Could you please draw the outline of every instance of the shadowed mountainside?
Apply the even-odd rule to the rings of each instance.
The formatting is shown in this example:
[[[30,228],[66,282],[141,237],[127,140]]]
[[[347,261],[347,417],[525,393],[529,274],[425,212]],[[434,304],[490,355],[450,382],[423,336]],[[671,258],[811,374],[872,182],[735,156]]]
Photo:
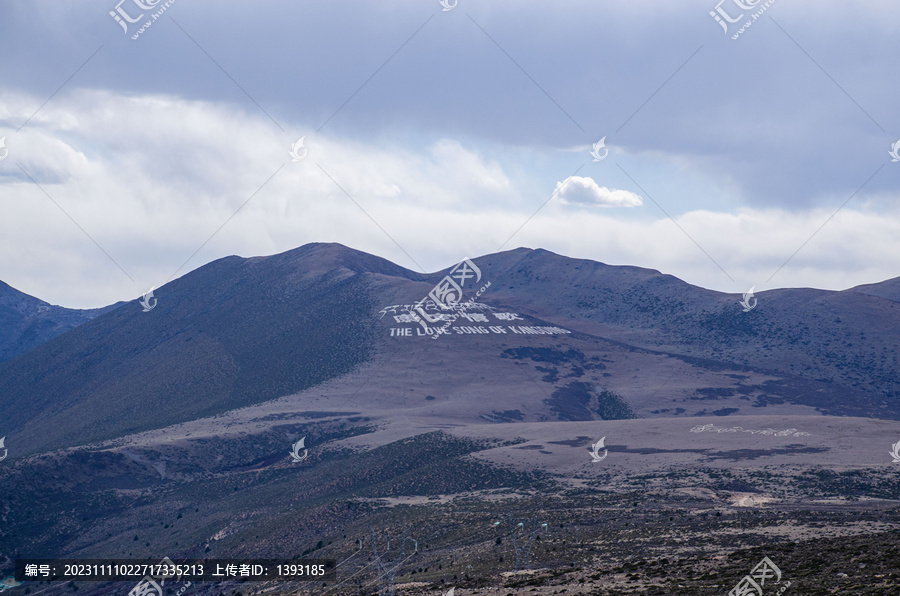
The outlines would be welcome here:
[[[346,372],[365,359],[374,344],[370,334],[372,301],[357,270],[371,270],[394,274],[401,270],[380,259],[342,249],[340,263],[331,261],[336,248],[309,246],[268,258],[222,258],[156,290],[158,306],[146,314],[135,300],[77,328],[0,367],[0,401],[5,407],[4,433],[20,433],[22,449],[108,438],[216,413],[295,392]]]
[[[758,306],[746,314],[739,305],[740,295],[726,294],[695,287],[672,276],[642,268],[610,266],[592,261],[565,258],[543,250],[534,250],[497,280],[489,298],[534,313],[559,325],[571,325],[578,320],[581,330],[630,345],[677,354],[759,368],[872,393],[896,410],[900,396],[900,356],[896,339],[900,336],[900,278],[843,291],[831,291],[802,288],[757,292]]]
[[[6,414],[3,433],[15,438],[17,454],[96,441],[212,415],[302,391],[350,372],[379,352],[403,355],[397,341],[426,342],[427,338],[386,339],[386,319],[379,320],[378,309],[391,304],[408,304],[424,297],[444,273],[418,274],[373,256],[335,244],[311,244],[278,255],[252,258],[227,257],[206,265],[157,290],[158,307],[145,314],[135,300],[0,366],[0,401]],[[566,258],[547,251],[522,248],[475,259],[491,286],[479,302],[573,330],[570,342],[578,350],[602,345],[590,367],[599,372],[606,357],[623,364],[635,350],[652,351],[644,365],[652,368],[673,356],[684,364],[664,383],[688,385],[696,394],[692,400],[757,399],[757,405],[794,403],[830,414],[896,418],[900,371],[895,338],[900,336],[900,306],[890,299],[898,280],[840,292],[805,289],[777,290],[758,294],[758,307],[742,313],[737,296],[702,289],[656,271]],[[528,357],[553,385],[545,401],[554,419],[584,419],[588,407],[604,412],[600,399],[620,397],[582,378],[584,367],[572,361],[568,375],[580,381],[556,380],[557,371],[532,354]],[[428,343],[402,357],[400,365],[421,369],[427,362],[415,360],[439,344],[455,368],[491,366],[510,355],[505,343],[489,348],[482,342],[477,363],[465,364],[476,345],[452,341]],[[711,386],[708,381],[685,373],[690,368],[729,373],[752,369],[757,375],[756,385]],[[737,413],[736,402],[686,415]],[[601,375],[622,387],[623,367]],[[514,397],[532,384],[505,386],[500,390]],[[483,336],[488,341],[504,341],[511,336]],[[640,398],[640,388],[619,394]],[[613,408],[628,413],[627,399]],[[585,401],[576,413],[571,399]]]
[[[33,349],[94,318],[118,307],[120,303],[101,308],[83,310],[66,308],[49,304],[19,291],[0,280],[0,362],[10,360]]]

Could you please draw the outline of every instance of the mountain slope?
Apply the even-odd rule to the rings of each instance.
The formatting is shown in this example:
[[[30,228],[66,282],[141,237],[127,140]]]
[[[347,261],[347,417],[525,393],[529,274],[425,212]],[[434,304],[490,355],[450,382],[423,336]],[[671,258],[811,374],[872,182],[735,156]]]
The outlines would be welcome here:
[[[371,300],[356,268],[381,267],[390,274],[399,269],[361,254],[343,260],[340,268],[329,263],[329,246],[306,247],[270,258],[245,259],[229,257],[213,262],[157,290],[158,306],[146,314],[135,301],[106,314],[10,362],[0,364],[0,403],[5,411],[4,434],[14,434],[21,449],[107,438],[224,411],[301,390],[348,371],[366,358],[371,349]]]
[[[538,249],[520,261],[515,270],[498,279],[490,298],[533,312],[543,313],[546,319],[565,325],[577,321],[585,324],[582,330],[640,347],[769,370],[837,384],[875,394],[895,407],[900,399],[900,356],[897,339],[900,335],[900,302],[888,297],[897,296],[900,278],[843,291],[830,291],[801,288],[757,292],[758,306],[745,314],[739,305],[740,296],[702,289],[655,271],[630,267],[614,267],[590,261],[570,259]]]
[[[209,264],[157,290],[158,307],[144,314],[136,301],[108,313],[0,367],[0,406],[6,414],[2,430],[17,454],[98,441],[217,414],[299,392],[311,401],[309,389],[344,376],[359,385],[351,396],[323,387],[320,392],[327,408],[404,412],[422,406],[449,421],[503,421],[586,420],[624,416],[726,416],[730,414],[826,414],[899,419],[897,341],[900,336],[900,306],[873,292],[790,289],[759,293],[758,307],[744,314],[736,296],[699,288],[653,270],[609,265],[523,248],[476,258],[484,282],[491,284],[470,313],[472,323],[460,318],[439,341],[417,336],[423,329],[402,316],[402,307],[425,297],[446,273],[418,274],[373,256],[335,244],[311,244],[278,255],[252,258],[227,257]],[[536,335],[533,326],[562,328],[549,335]]]
[[[900,472],[888,454],[900,414],[895,396],[897,319],[889,282],[839,293],[805,289],[763,292],[755,309],[742,313],[737,296],[703,290],[656,271],[570,259],[541,250],[518,249],[475,259],[482,278],[465,289],[465,300],[484,284],[486,292],[435,341],[407,314],[447,273],[419,274],[338,244],[316,244],[268,257],[219,259],[158,290],[158,306],[145,314],[136,302],[124,305],[0,366],[0,432],[10,456],[0,463],[0,578],[23,556],[82,558],[235,558],[316,557],[337,559],[342,574],[332,593],[373,594],[384,576],[373,559],[396,562],[397,594],[445,593],[448,587],[504,593],[720,593],[740,580],[764,555],[775,560],[790,581],[825,594],[843,574],[838,593],[894,594]],[[123,584],[77,582],[45,588],[57,593],[119,594]],[[518,573],[526,529],[531,528],[530,571]],[[226,581],[192,589],[225,594],[244,588]],[[255,592],[303,588],[281,581],[257,584]],[[288,451],[302,436],[306,448],[299,462]]]
[[[0,281],[0,362],[10,360],[33,349],[42,344],[92,319],[121,305],[117,304],[97,309],[78,310],[55,306],[21,292]]]
[[[900,277],[873,284],[869,284],[857,286],[848,290],[848,292],[855,292],[879,297],[896,302],[900,302]]]

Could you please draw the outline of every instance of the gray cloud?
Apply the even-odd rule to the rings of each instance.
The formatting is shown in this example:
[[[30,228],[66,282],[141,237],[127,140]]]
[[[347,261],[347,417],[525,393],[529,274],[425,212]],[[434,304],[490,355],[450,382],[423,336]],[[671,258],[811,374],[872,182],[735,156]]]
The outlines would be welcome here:
[[[846,205],[796,258],[829,246],[830,237],[860,238],[879,216],[893,222],[900,171],[886,153],[900,135],[892,50],[900,6],[884,3],[861,6],[838,2],[777,2],[737,40],[730,39],[709,15],[716,3],[699,0],[669,5],[648,1],[542,3],[502,0],[488,4],[462,1],[454,11],[442,12],[437,1],[221,3],[177,0],[137,41],[131,40],[108,14],[117,4],[106,0],[72,5],[44,2],[0,5],[0,29],[6,53],[0,67],[0,136],[6,136],[11,156],[0,163],[0,193],[22,200],[0,204],[0,218],[16,229],[36,228],[2,245],[6,263],[24,263],[21,253],[74,256],[61,239],[46,217],[24,212],[37,202],[16,163],[26,168],[119,254],[153,282],[197,240],[192,235],[164,233],[185,223],[212,232],[285,158],[288,145],[305,133],[312,158],[326,160],[359,197],[389,218],[394,204],[420,216],[433,233],[406,237],[423,262],[443,266],[462,255],[494,251],[479,223],[457,253],[428,245],[453,243],[434,236],[434,222],[489,219],[510,233],[549,196],[555,183],[572,173],[644,198],[644,209],[616,211],[629,225],[665,225],[666,215],[714,227],[692,232],[709,252],[727,253],[736,229],[722,228],[723,220],[756,230],[757,217],[781,230],[786,258],[846,201]],[[347,216],[332,183],[307,176],[292,186],[273,181],[270,199],[247,206],[257,236],[217,240],[188,268],[225,253],[282,250],[306,241],[336,239],[316,235],[329,225],[291,235],[273,219],[293,212],[300,196],[325,223]],[[844,258],[816,263],[816,275],[788,269],[781,284],[840,286],[840,275],[890,275],[877,256],[893,248],[887,237],[876,234],[859,243],[851,266]],[[585,253],[557,234],[553,204],[521,231],[523,241]],[[402,260],[380,231],[355,230],[346,243]],[[627,252],[623,261],[679,272],[670,252]],[[603,135],[611,152],[603,163],[592,163],[586,150]],[[66,270],[72,284],[100,265],[86,256],[84,263]],[[116,280],[96,285],[112,300],[125,292]],[[751,270],[761,258],[750,251],[732,266]],[[32,276],[9,264],[0,278]],[[117,224],[130,230],[127,238],[107,231]],[[779,221],[803,230],[796,239]],[[82,304],[100,299],[85,288]],[[698,275],[693,278],[714,285],[722,282]]]

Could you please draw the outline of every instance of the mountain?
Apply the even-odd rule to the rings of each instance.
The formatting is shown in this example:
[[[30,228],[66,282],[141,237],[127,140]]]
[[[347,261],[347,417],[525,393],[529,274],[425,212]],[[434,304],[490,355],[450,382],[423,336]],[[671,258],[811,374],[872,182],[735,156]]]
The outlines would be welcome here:
[[[851,292],[856,292],[868,295],[880,297],[890,301],[900,303],[900,278],[896,278],[879,283],[862,285],[847,290]]]
[[[0,401],[6,408],[5,433],[12,437],[22,431],[22,447],[55,446],[107,438],[216,413],[298,391],[345,373],[366,357],[374,344],[364,321],[371,306],[367,288],[356,270],[382,271],[394,275],[400,268],[357,252],[347,259],[336,260],[335,248],[308,246],[275,257],[242,259],[237,257],[222,258],[156,290],[157,306],[146,314],[136,300],[90,321],[16,359],[0,365]]]
[[[865,392],[896,411],[900,398],[900,365],[897,340],[900,335],[900,278],[843,291],[830,291],[801,288],[757,292],[758,305],[747,314],[736,304],[741,297],[702,289],[655,271],[630,267],[614,267],[590,261],[567,259],[538,249],[523,259],[517,266],[511,285],[501,284],[491,295],[500,301],[541,313],[544,318],[561,324],[577,321],[582,330],[631,345],[680,355],[749,366]]]
[[[82,310],[70,309],[52,305],[21,292],[0,281],[0,362],[10,360],[78,326],[118,307],[120,303],[102,308]]]
[[[3,431],[22,453],[89,443],[218,414],[307,390],[336,379],[359,379],[364,366],[386,376],[366,377],[370,408],[403,408],[407,400],[393,383],[414,369],[423,388],[448,375],[432,368],[435,360],[469,378],[489,378],[512,361],[531,378],[510,378],[502,388],[488,382],[458,398],[452,417],[492,420],[581,420],[613,417],[696,416],[798,412],[900,419],[900,369],[895,338],[900,337],[900,305],[875,293],[889,294],[896,281],[869,287],[868,292],[789,289],[758,293],[758,307],[743,313],[736,296],[702,289],[656,271],[566,258],[544,250],[518,249],[474,259],[488,287],[470,312],[471,324],[460,318],[438,342],[421,336],[422,327],[413,322],[393,323],[402,307],[423,298],[447,273],[418,274],[373,256],[335,244],[311,244],[275,256],[219,259],[157,290],[158,306],[146,314],[135,301],[98,317],[0,367],[0,401],[6,413]],[[471,384],[454,377],[442,390],[449,395]],[[523,390],[536,382],[541,389],[523,402]],[[515,320],[501,320],[494,312],[511,313]],[[484,395],[490,395],[495,406],[484,409]]]
[[[459,268],[424,275],[338,244],[311,244],[275,256],[219,259],[157,290],[158,305],[146,313],[135,300],[93,319],[0,366],[0,541],[0,579],[10,572],[15,558],[324,558],[338,561],[338,580],[325,586],[277,581],[180,583],[164,587],[185,596],[307,590],[339,595],[456,593],[719,594],[740,582],[766,556],[792,584],[812,593],[889,594],[900,589],[896,566],[900,506],[900,470],[888,452],[898,439],[896,279],[840,292],[794,289],[760,292],[755,308],[744,313],[737,296],[698,288],[655,270],[607,265],[524,248],[479,257]],[[409,307],[446,284],[447,275],[460,282],[466,307],[455,321],[416,322]],[[53,596],[78,592],[91,596],[122,594],[123,583],[74,581],[39,587]],[[302,437],[303,456],[290,454]],[[425,302],[427,315],[444,314]]]

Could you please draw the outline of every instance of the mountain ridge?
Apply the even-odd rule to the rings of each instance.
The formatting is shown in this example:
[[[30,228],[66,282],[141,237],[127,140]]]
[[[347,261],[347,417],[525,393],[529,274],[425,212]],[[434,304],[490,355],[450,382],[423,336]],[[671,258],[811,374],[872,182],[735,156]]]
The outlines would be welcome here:
[[[890,293],[893,284],[837,292],[807,289],[762,291],[752,312],[743,312],[735,295],[703,289],[654,270],[564,257],[543,249],[520,248],[474,258],[490,288],[479,300],[484,321],[495,311],[515,312],[521,323],[493,328],[505,335],[464,338],[459,333],[483,333],[474,326],[457,322],[451,335],[438,342],[389,335],[390,328],[421,332],[415,323],[392,323],[396,315],[378,317],[379,309],[421,301],[448,270],[421,274],[375,256],[334,243],[314,243],[276,255],[246,258],[231,256],[213,261],[156,290],[158,306],[146,314],[135,300],[95,318],[9,362],[0,363],[0,404],[8,414],[2,431],[17,443],[20,453],[103,440],[212,415],[300,392],[350,373],[377,356],[380,367],[431,366],[424,360],[439,352],[473,371],[510,356],[544,376],[547,396],[530,405],[536,417],[596,416],[598,395],[616,395],[638,407],[639,414],[727,415],[744,407],[817,408],[821,411],[900,419],[897,402],[900,368],[891,338],[900,334],[900,307],[872,292]],[[677,388],[658,394],[627,380],[626,374],[642,373],[627,363],[633,352],[655,371],[676,355],[683,364],[668,373]],[[536,326],[552,324],[573,334],[562,338],[512,337]],[[596,377],[593,385],[566,381],[560,374],[580,379],[587,373]],[[698,367],[716,374],[714,383],[690,372]],[[512,339],[534,348],[509,353]],[[852,398],[853,410],[841,405],[841,395]],[[685,402],[673,410],[661,398]],[[558,364],[546,365],[539,354],[549,354]],[[737,379],[748,370],[756,371],[745,382]],[[375,392],[388,405],[391,393]],[[613,372],[599,373],[603,362]],[[707,400],[712,408],[693,406]]]
[[[10,360],[94,318],[121,306],[122,302],[94,309],[71,309],[50,304],[16,289],[0,280],[0,362]]]

